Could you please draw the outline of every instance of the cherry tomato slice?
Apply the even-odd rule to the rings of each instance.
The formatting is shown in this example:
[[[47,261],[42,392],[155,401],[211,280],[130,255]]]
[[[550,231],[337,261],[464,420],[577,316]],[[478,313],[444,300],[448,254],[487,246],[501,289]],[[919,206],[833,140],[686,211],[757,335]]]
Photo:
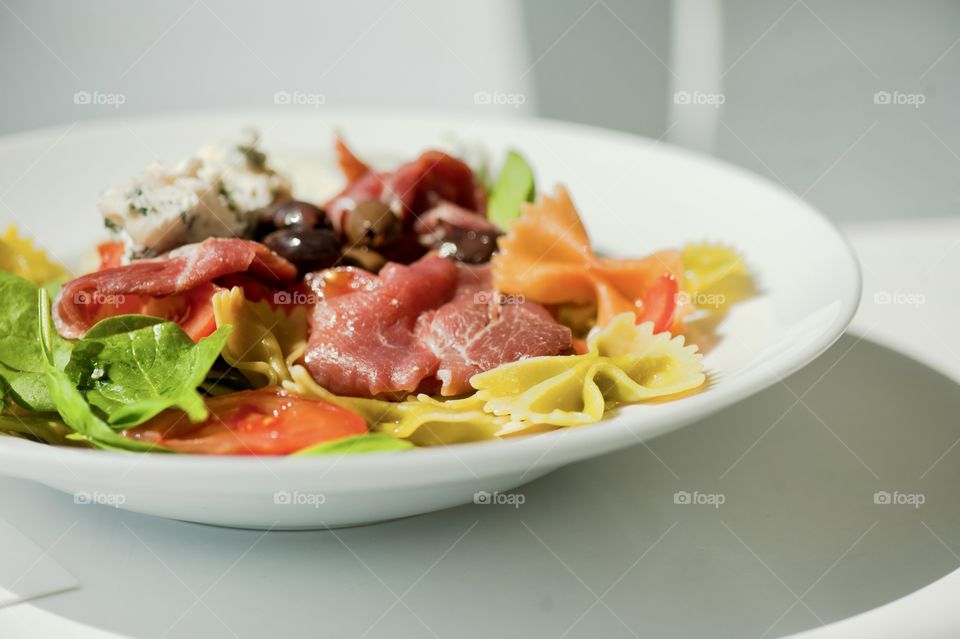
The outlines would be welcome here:
[[[137,312],[177,323],[195,342],[217,330],[212,300],[214,294],[223,289],[211,283],[205,283],[183,293],[160,298],[148,298]]]
[[[316,301],[320,301],[359,291],[366,291],[373,290],[379,283],[376,275],[355,267],[336,267],[308,274],[303,281],[315,297]]]
[[[650,321],[654,323],[654,333],[659,333],[670,329],[674,321],[677,304],[677,295],[679,288],[677,281],[672,275],[666,275],[661,277],[642,294],[642,307],[638,314],[637,323]]]
[[[183,412],[176,410],[165,411],[147,422],[124,433],[126,437],[139,441],[157,444],[182,453],[221,455],[287,455],[322,442],[367,433],[365,419],[355,412],[325,402],[295,396],[275,387],[244,391],[205,399],[210,415],[205,422],[192,424]]]
[[[97,248],[100,258],[99,270],[121,266],[122,259],[124,250],[123,246],[123,242],[117,241],[101,243]]]

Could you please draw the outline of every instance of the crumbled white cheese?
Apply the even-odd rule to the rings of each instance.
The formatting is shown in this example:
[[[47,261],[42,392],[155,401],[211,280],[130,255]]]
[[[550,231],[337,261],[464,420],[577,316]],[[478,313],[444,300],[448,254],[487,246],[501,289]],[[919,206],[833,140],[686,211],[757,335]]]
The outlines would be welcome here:
[[[126,259],[155,255],[185,244],[204,240],[209,237],[248,237],[255,224],[258,213],[278,200],[290,197],[290,182],[267,165],[266,155],[258,148],[259,136],[255,131],[250,131],[231,143],[203,146],[191,157],[175,166],[154,163],[139,176],[103,191],[99,205],[107,227],[126,243]]]

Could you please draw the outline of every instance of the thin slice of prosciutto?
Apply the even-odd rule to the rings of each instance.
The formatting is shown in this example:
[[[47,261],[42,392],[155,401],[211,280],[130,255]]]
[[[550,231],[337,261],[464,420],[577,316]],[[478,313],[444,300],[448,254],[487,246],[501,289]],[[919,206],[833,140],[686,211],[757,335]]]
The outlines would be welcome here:
[[[469,380],[473,375],[490,370],[500,365],[528,357],[557,354],[571,348],[572,338],[570,329],[556,322],[545,308],[522,298],[498,293],[492,288],[490,267],[459,265],[459,284],[454,299],[434,310],[420,316],[415,334],[439,359],[436,377],[440,383],[440,394],[446,396],[462,394],[471,390]]]
[[[139,312],[150,299],[185,293],[225,276],[242,273],[268,285],[282,286],[297,280],[297,270],[292,264],[260,243],[237,239],[210,238],[201,243],[186,245],[156,258],[138,260],[126,265],[101,270],[79,277],[64,284],[53,303],[53,319],[60,334],[68,338],[80,338],[100,319],[124,313]]]
[[[414,330],[418,317],[425,311],[440,305],[453,295],[457,284],[457,270],[454,264],[443,258],[428,256],[409,266],[391,263],[383,267],[375,284],[369,284],[362,290],[322,300],[316,304],[311,320],[305,364],[316,381],[329,390],[340,395],[397,397],[416,390],[425,378],[433,377],[438,367],[438,360],[431,350],[417,340]]]
[[[425,212],[416,219],[413,226],[415,232],[419,235],[438,234],[442,238],[442,231],[447,228],[485,233],[500,234],[500,229],[486,218],[452,203],[444,201]]]
[[[342,139],[337,139],[336,149],[338,161],[348,181],[346,187],[326,203],[324,208],[335,229],[342,229],[346,214],[362,201],[376,199],[386,203],[406,223],[443,202],[449,202],[484,218],[486,210],[486,191],[469,166],[460,160],[441,151],[434,150],[426,151],[415,160],[402,164],[395,171],[379,172],[371,169],[351,152]]]
[[[571,332],[556,322],[544,308],[536,304],[494,293],[488,267],[456,264],[431,254],[408,266],[389,263],[374,282],[364,280],[362,288],[321,299],[314,308],[305,363],[317,383],[337,394],[397,399],[416,391],[452,396],[470,391],[469,378],[474,374],[526,357],[557,354],[571,348]]]

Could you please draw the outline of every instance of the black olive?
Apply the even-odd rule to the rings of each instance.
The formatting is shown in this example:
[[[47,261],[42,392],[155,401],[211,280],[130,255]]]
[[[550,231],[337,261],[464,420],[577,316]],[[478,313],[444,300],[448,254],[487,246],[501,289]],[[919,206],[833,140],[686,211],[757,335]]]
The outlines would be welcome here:
[[[342,263],[347,266],[355,266],[371,272],[376,273],[381,269],[387,260],[380,254],[364,246],[350,248],[343,253]]]
[[[263,243],[277,254],[293,263],[302,273],[334,266],[340,258],[340,246],[337,236],[331,229],[297,229],[291,228],[272,232],[264,238]]]
[[[377,200],[367,200],[359,203],[347,214],[344,229],[345,234],[349,242],[353,244],[380,247],[393,243],[399,237],[401,230],[400,221],[387,204]]]
[[[273,206],[270,211],[272,223],[278,229],[293,228],[298,229],[331,228],[329,220],[323,210],[310,203],[294,200],[287,200]]]
[[[452,258],[458,261],[471,264],[479,264],[488,262],[497,248],[497,238],[500,234],[495,231],[469,231],[457,229],[450,229],[445,232],[439,251],[442,256]]]

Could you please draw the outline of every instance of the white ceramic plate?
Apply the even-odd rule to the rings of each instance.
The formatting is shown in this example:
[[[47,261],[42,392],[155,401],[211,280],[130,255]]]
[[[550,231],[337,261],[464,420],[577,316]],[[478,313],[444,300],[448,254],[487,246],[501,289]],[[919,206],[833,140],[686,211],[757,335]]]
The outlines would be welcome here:
[[[362,524],[418,514],[470,502],[478,492],[507,491],[569,463],[633,445],[697,420],[777,382],[821,353],[842,333],[857,307],[861,288],[858,266],[846,242],[831,223],[799,199],[742,170],[650,140],[603,130],[539,120],[491,120],[441,115],[370,111],[280,110],[263,112],[220,113],[95,123],[0,138],[0,223],[15,222],[59,259],[76,265],[103,236],[95,206],[98,190],[140,170],[151,159],[178,160],[204,141],[226,137],[249,124],[261,128],[267,149],[288,161],[301,185],[317,195],[326,188],[323,177],[335,129],[343,130],[361,155],[406,157],[455,137],[480,142],[498,159],[509,146],[521,150],[535,167],[541,191],[561,182],[568,186],[598,247],[611,254],[634,255],[703,239],[733,245],[744,254],[762,293],[735,307],[718,328],[719,341],[704,357],[711,385],[701,394],[671,402],[627,407],[603,423],[512,440],[334,458],[222,458],[127,454],[51,447],[20,440],[0,438],[0,472],[37,481],[93,501],[111,502],[133,511],[210,524],[260,528],[311,528]]]

